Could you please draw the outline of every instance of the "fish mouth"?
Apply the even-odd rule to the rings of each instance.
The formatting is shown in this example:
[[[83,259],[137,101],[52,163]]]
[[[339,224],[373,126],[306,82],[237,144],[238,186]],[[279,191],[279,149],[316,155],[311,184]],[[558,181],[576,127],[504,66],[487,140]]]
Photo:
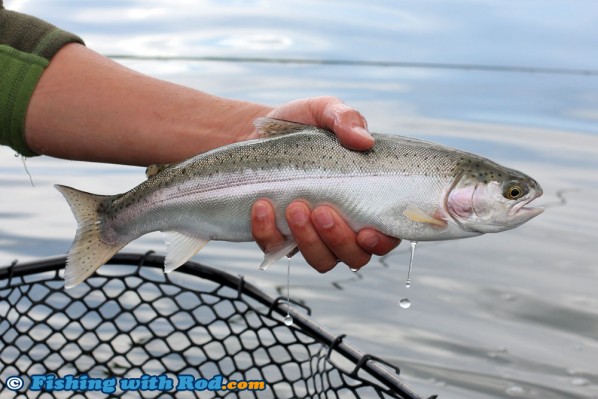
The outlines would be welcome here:
[[[541,207],[522,207],[516,212],[517,214],[518,215],[523,216],[528,220],[544,212],[545,208]]]
[[[526,218],[528,220],[542,213],[545,208],[541,207],[528,207],[527,205],[539,197],[544,193],[540,190],[535,192],[533,196],[526,200],[515,204],[511,210],[510,215],[515,215]]]

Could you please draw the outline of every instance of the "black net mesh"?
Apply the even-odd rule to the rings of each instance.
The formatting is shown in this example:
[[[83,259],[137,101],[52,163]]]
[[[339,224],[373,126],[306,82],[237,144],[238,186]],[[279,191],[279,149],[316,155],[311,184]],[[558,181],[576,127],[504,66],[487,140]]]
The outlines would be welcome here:
[[[232,390],[176,392],[176,397],[277,398],[420,398],[398,379],[398,372],[370,356],[364,355],[320,328],[301,312],[293,312],[295,323],[289,327],[282,323],[283,304],[238,278],[198,264],[188,263],[177,272],[165,274],[157,266],[163,265],[163,258],[151,255],[118,255],[110,262],[119,266],[105,266],[96,274],[73,289],[65,290],[60,270],[64,265],[64,258],[11,267],[2,271],[5,278],[0,281],[0,397],[98,397],[98,392],[67,391],[55,392],[25,390],[32,375],[53,373],[60,377],[86,375],[90,378],[125,378],[166,375],[173,379],[182,374],[204,379],[221,374],[225,381],[238,380],[265,381],[265,390]],[[163,390],[134,392],[136,397],[172,397],[175,391],[164,385]],[[5,383],[7,377],[19,375],[25,380],[25,388],[19,391],[10,391]],[[109,397],[128,397],[132,393],[118,390]]]

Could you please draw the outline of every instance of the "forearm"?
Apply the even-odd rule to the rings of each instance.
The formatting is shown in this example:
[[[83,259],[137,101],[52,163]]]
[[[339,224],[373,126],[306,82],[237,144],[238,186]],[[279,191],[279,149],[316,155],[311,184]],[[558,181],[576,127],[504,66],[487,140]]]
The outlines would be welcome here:
[[[43,72],[52,58],[61,48],[69,43],[82,43],[81,39],[75,35],[64,31],[46,22],[31,16],[3,9],[0,0],[0,145],[8,145],[18,152],[27,156],[36,155],[27,147],[24,137],[24,127],[26,111],[33,92]]]
[[[124,67],[78,44],[71,44],[66,46],[56,54],[42,76],[31,98],[25,121],[25,136],[27,144],[34,152],[61,158],[138,165],[175,162],[216,147],[245,139],[252,130],[252,121],[258,116],[266,115],[272,109],[262,105],[216,97],[196,90],[146,76]]]

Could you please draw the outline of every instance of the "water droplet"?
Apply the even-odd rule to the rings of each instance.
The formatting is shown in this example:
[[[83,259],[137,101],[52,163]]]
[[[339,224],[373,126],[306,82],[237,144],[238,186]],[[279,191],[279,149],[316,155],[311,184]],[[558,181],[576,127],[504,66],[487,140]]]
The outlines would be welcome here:
[[[577,375],[586,373],[583,371],[585,370],[574,368],[569,368],[567,369],[566,370],[567,374],[572,375]]]
[[[411,286],[411,284],[409,280],[405,283],[406,288],[410,288]]]
[[[287,326],[291,326],[293,323],[293,318],[288,313],[284,318],[284,324]]]
[[[517,299],[517,295],[510,293],[504,293],[499,297],[504,301],[514,301]]]
[[[590,382],[586,379],[581,377],[578,377],[574,378],[570,381],[571,385],[578,387],[586,386],[589,385]]]
[[[526,392],[524,388],[520,386],[515,385],[508,387],[504,392],[510,396],[523,396]]]
[[[406,309],[410,308],[411,304],[410,300],[408,298],[404,298],[399,301],[399,305],[403,308]]]
[[[351,272],[358,272],[359,270],[360,269],[354,268],[350,268]]]
[[[491,358],[496,358],[500,356],[506,356],[508,353],[508,349],[505,347],[498,347],[492,350],[493,351],[488,352],[488,356]]]

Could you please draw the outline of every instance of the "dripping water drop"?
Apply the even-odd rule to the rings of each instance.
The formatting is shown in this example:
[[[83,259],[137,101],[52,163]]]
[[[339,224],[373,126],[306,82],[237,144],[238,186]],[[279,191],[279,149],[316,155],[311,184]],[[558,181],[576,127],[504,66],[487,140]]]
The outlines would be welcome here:
[[[360,269],[354,268],[350,268],[351,272],[358,272],[359,270]]]
[[[411,272],[414,258],[417,241],[411,241],[411,250],[409,266],[408,270],[407,279],[405,285],[408,288],[412,287],[411,286]]]
[[[417,245],[417,241],[411,241],[411,249],[409,265],[406,282],[405,283],[405,287],[410,289],[411,285],[411,273],[415,251]],[[411,301],[407,298],[402,298],[399,302],[400,307],[404,309],[408,309],[411,305]]]
[[[402,308],[407,309],[411,306],[411,303],[409,299],[408,298],[404,298],[399,301],[399,304]]]
[[[293,323],[293,319],[291,315],[290,314],[290,278],[291,260],[291,256],[287,256],[288,261],[287,268],[287,314],[284,318],[284,324],[287,326],[291,326]]]

